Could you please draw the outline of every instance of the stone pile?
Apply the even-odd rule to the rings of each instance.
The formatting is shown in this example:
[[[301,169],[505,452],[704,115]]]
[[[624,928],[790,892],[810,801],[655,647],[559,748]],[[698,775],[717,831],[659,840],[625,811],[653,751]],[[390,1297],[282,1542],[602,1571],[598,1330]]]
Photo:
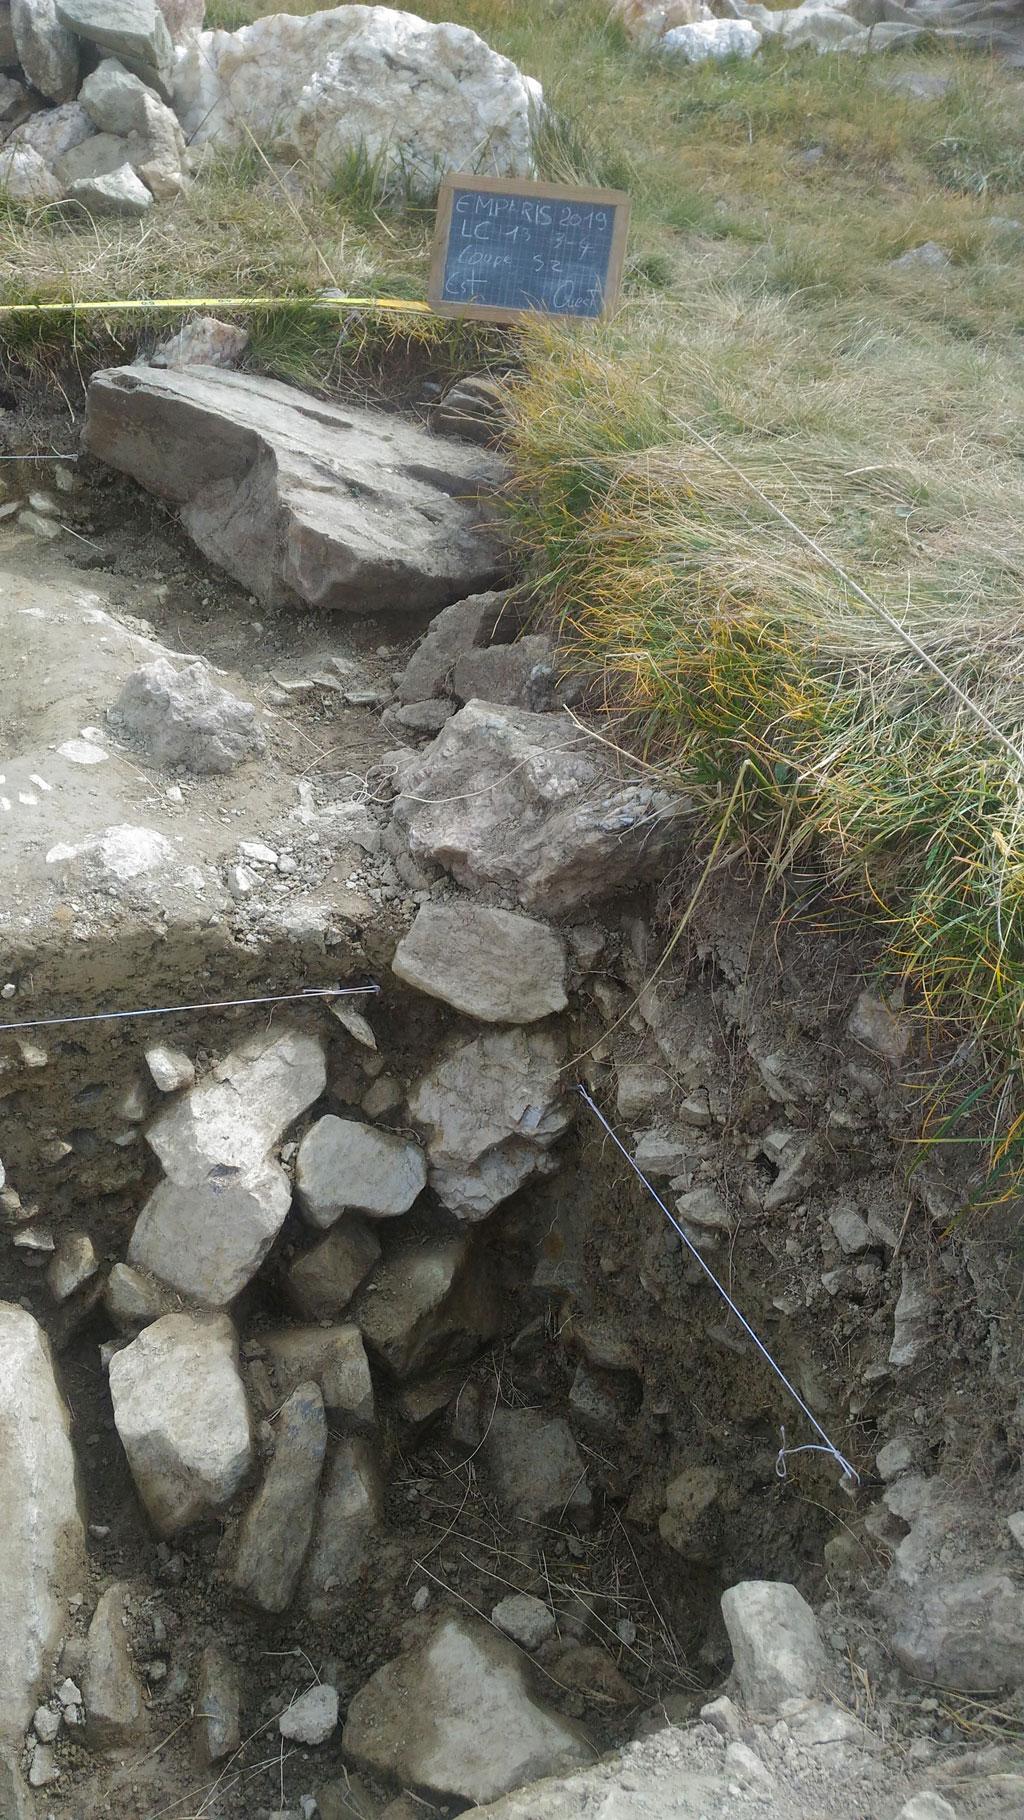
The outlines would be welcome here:
[[[756,55],[766,40],[780,41],[788,50],[806,46],[822,54],[840,51],[856,54],[875,53],[937,41],[961,50],[1000,51],[1017,61],[1024,55],[1024,34],[1018,10],[997,0],[953,0],[803,0],[796,6],[770,8],[753,0],[631,0],[617,0],[613,10],[629,37],[644,47],[686,64]]]
[[[73,201],[93,215],[144,216],[155,202],[172,201],[190,186],[202,148],[255,144],[325,185],[353,153],[400,166],[404,182],[428,191],[444,170],[473,168],[520,176],[533,170],[532,131],[542,98],[539,86],[465,27],[429,24],[411,14],[375,6],[348,6],[299,17],[283,14],[263,18],[237,32],[203,31],[204,0],[50,0],[0,0],[0,190],[24,206]]]

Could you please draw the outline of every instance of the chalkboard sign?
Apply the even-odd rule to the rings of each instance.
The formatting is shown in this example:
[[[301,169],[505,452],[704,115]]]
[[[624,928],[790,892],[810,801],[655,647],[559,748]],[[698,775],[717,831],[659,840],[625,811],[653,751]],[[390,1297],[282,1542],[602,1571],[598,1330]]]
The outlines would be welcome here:
[[[440,314],[506,322],[525,313],[599,318],[614,308],[620,286],[630,201],[623,192],[455,174],[444,180],[439,196],[429,294],[430,305]]]

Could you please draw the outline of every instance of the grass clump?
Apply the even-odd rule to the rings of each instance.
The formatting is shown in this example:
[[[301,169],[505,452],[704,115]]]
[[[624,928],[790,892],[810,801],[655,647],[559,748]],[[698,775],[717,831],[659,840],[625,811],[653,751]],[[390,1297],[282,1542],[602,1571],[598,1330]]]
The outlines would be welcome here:
[[[622,735],[702,805],[710,828],[717,827],[739,784],[739,809],[727,846],[818,900],[823,891],[882,935],[887,965],[911,984],[930,1024],[939,1083],[931,1117],[935,1133],[979,1145],[988,1196],[1010,1190],[1024,1161],[1021,1032],[1024,1016],[1024,708],[1020,690],[1024,620],[1024,495],[1011,438],[993,445],[988,425],[967,449],[935,423],[936,396],[921,395],[923,350],[899,336],[872,351],[876,379],[889,389],[890,432],[884,452],[875,435],[881,404],[857,409],[855,368],[866,356],[839,330],[827,359],[817,332],[792,324],[785,307],[766,298],[754,322],[763,364],[755,365],[735,314],[725,304],[694,333],[685,370],[666,370],[670,345],[664,323],[597,338],[547,331],[535,346],[527,385],[516,390],[517,524],[536,557],[536,587],[557,612],[571,651],[605,677],[605,698],[623,717]],[[924,652],[976,703],[1014,750],[1014,758],[935,675]],[[914,638],[918,653],[854,592],[854,580]],[[979,373],[963,354],[948,385],[946,404]],[[970,1067],[956,1043],[971,1032]]]

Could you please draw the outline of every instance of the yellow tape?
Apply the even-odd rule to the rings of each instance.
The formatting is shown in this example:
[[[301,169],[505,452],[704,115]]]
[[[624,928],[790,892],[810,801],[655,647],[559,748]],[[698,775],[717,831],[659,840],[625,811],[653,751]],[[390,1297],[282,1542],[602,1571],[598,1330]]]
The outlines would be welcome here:
[[[431,314],[430,306],[424,302],[386,297],[297,297],[259,298],[199,298],[125,299],[95,301],[0,304],[0,317],[39,314],[174,311],[197,308],[230,310],[251,309],[281,309],[358,307],[386,311]]]

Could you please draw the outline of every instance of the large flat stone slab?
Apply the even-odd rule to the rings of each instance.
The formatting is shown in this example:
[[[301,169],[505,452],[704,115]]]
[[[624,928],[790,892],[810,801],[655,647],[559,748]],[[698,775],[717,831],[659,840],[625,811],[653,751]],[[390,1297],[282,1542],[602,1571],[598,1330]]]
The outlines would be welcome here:
[[[40,1696],[49,1690],[49,1679],[66,1627],[69,1596],[87,1589],[84,1531],[77,1490],[68,1411],[58,1388],[46,1336],[33,1317],[20,1307],[0,1303],[0,1741],[20,1740]]]
[[[182,521],[201,551],[264,602],[358,612],[431,610],[499,581],[506,567],[504,552],[485,522],[495,516],[493,492],[504,471],[496,457],[469,445],[432,435],[396,416],[324,402],[277,381],[204,367],[177,370],[125,368],[99,373],[90,383],[84,441],[88,451],[180,508]]]

